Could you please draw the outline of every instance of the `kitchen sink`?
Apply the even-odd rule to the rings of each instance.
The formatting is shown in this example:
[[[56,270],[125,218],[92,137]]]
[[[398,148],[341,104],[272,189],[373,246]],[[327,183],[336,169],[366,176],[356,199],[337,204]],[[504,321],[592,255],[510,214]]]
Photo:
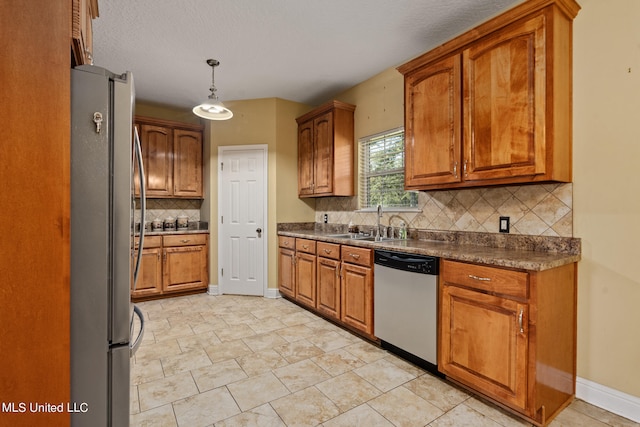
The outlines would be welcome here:
[[[348,233],[350,234],[339,234],[327,235],[327,237],[345,239],[358,239],[361,237],[359,236],[360,235]]]
[[[367,237],[358,238],[355,240],[368,241],[375,241],[381,242],[388,241],[399,240],[399,239],[387,237],[381,238],[378,240],[376,240],[376,238],[372,236]]]
[[[335,234],[331,235],[327,235],[327,237],[352,240],[367,241],[375,242],[376,241],[380,242],[387,241],[397,240],[399,239],[389,237],[378,240],[373,236],[366,236],[358,234]]]

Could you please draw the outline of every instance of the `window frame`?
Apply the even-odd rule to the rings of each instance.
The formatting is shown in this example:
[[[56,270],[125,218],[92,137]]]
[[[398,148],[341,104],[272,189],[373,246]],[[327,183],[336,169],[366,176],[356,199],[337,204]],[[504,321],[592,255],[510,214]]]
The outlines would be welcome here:
[[[358,148],[359,162],[358,174],[359,196],[358,195],[359,212],[372,212],[377,210],[377,205],[373,206],[368,206],[367,200],[369,199],[368,178],[374,176],[382,176],[402,173],[404,183],[405,162],[404,145],[405,134],[404,127],[399,127],[363,137],[358,140]],[[370,164],[369,152],[366,148],[370,146],[376,141],[393,137],[397,134],[402,134],[402,168],[397,168],[389,169],[382,171],[369,172]],[[417,191],[413,190],[403,190],[407,193],[415,193],[415,206],[388,206],[382,205],[383,212],[419,212]]]

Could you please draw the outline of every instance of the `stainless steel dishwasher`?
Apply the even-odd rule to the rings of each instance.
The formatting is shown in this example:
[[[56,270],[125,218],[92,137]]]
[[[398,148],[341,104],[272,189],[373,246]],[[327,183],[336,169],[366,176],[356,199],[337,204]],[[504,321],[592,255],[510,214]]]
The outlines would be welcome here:
[[[384,250],[375,250],[374,263],[374,333],[381,341],[381,346],[414,363],[437,374],[437,310],[439,258]]]

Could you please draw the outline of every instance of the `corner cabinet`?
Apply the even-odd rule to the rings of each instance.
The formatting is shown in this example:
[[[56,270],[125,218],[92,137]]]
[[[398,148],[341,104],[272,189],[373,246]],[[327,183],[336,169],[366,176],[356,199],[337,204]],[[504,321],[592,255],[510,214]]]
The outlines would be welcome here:
[[[571,109],[572,55],[572,22],[580,7],[572,0],[553,1],[530,0],[398,68],[405,77],[405,189],[421,190],[541,182],[570,182],[572,178],[572,113]]]
[[[354,196],[354,114],[355,106],[337,101],[331,101],[296,119],[298,126],[298,179],[299,197],[342,196]]]
[[[537,272],[519,271],[453,261],[443,260],[441,264],[440,295],[439,370],[450,379],[491,399],[505,408],[539,425],[545,425],[574,398],[575,390],[576,368],[576,268],[575,264]]]
[[[136,116],[135,123],[140,136],[145,172],[147,198],[184,198],[199,199],[203,197],[203,126]],[[136,172],[135,179],[135,194],[139,196],[139,184]]]

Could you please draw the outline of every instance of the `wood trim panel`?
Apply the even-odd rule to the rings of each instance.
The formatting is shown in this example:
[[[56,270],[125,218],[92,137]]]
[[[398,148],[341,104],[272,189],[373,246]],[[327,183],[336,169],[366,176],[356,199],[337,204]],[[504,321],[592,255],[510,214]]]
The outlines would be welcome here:
[[[0,145],[0,179],[3,184],[2,205],[8,208],[0,210],[1,224],[12,224],[12,232],[19,239],[2,239],[0,263],[2,286],[0,293],[0,341],[3,347],[0,369],[0,388],[3,402],[69,402],[70,396],[70,126],[71,1],[33,0],[27,4],[15,1],[0,2],[0,37],[5,47],[0,68],[3,101],[0,106],[3,128],[3,141]],[[69,413],[27,413],[1,413],[0,425],[14,427],[44,425],[51,426],[70,425]],[[19,208],[21,220],[15,221],[15,210],[7,207]]]

